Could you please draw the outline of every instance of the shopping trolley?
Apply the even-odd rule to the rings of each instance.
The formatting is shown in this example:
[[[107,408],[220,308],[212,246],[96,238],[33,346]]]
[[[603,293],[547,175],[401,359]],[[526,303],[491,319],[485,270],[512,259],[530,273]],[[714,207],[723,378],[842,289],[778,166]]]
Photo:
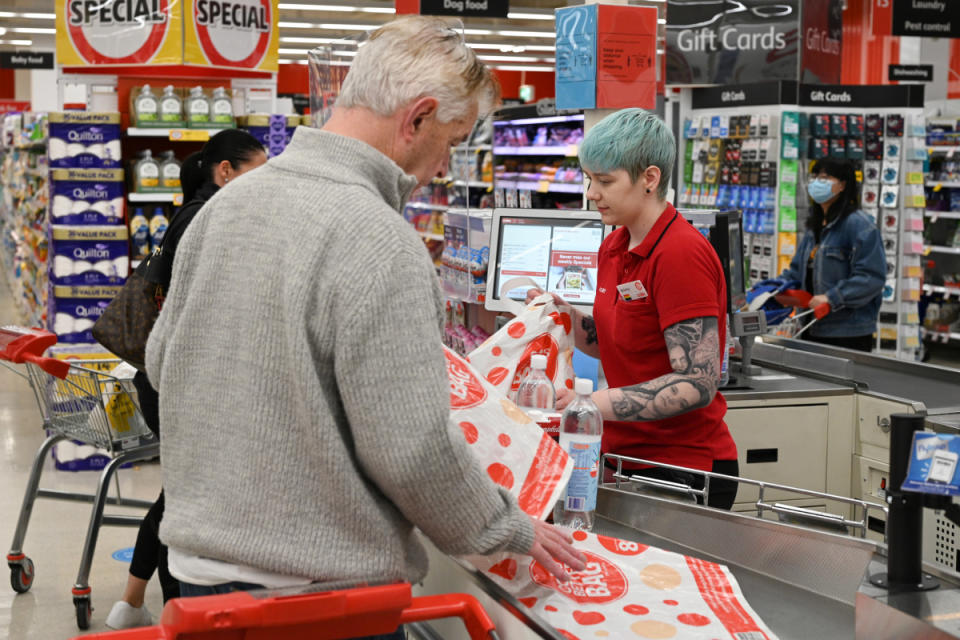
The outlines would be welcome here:
[[[798,338],[817,322],[830,313],[831,307],[829,303],[823,303],[812,309],[807,308],[813,296],[808,291],[793,289],[789,289],[775,296],[776,300],[786,308],[794,307],[796,311],[771,328],[774,335],[787,338]]]
[[[72,589],[78,628],[88,629],[92,611],[89,575],[100,525],[139,526],[142,519],[134,516],[103,514],[105,504],[149,508],[152,502],[121,498],[117,482],[117,498],[108,497],[109,484],[116,471],[122,464],[154,458],[159,454],[159,444],[148,428],[124,381],[104,372],[44,356],[45,350],[56,343],[57,337],[48,331],[18,327],[0,327],[0,364],[27,380],[37,400],[48,436],[41,445],[34,459],[7,561],[11,571],[10,580],[12,588],[19,593],[26,593],[33,584],[35,569],[32,561],[23,551],[23,543],[35,500],[39,497],[93,503],[77,579]],[[101,471],[96,494],[86,494],[38,488],[45,459],[54,445],[67,439],[105,449],[111,459]],[[115,361],[85,361],[87,366]]]
[[[471,595],[459,593],[412,597],[411,586],[407,582],[369,586],[317,584],[274,590],[263,590],[198,597],[173,599],[164,606],[159,625],[122,631],[98,633],[82,636],[82,640],[168,640],[194,638],[233,640],[273,638],[288,640],[334,640],[392,633],[401,625],[412,625],[429,620],[452,617],[461,618],[472,640],[498,640],[495,626],[478,601]]]

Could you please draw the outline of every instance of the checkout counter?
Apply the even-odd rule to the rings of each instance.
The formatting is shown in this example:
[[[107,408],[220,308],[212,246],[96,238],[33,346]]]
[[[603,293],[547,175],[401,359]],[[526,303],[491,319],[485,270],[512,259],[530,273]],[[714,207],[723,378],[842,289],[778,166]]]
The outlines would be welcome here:
[[[960,432],[960,371],[790,339],[762,335],[745,352],[753,362],[734,363],[735,384],[722,391],[728,402],[727,423],[738,446],[741,482],[732,512],[698,506],[683,489],[665,490],[622,476],[600,487],[595,532],[708,559],[729,566],[750,604],[780,639],[837,638],[960,638],[960,561],[957,526],[941,512],[923,508],[922,572],[939,580],[940,587],[932,591],[888,590],[873,586],[869,577],[886,571],[888,555],[885,541],[891,414],[918,414],[928,430],[950,433]],[[488,579],[425,543],[430,551],[430,572],[418,591],[422,593],[465,591],[478,597],[496,623],[501,638],[565,638]],[[458,622],[441,622],[411,629],[420,638],[465,638]]]

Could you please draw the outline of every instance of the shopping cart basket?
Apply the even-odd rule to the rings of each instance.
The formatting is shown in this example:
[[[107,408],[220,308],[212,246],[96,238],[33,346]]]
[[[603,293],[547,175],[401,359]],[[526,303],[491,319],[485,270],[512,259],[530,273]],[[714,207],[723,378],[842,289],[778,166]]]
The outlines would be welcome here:
[[[35,500],[39,497],[93,503],[77,579],[72,590],[78,627],[88,629],[92,610],[89,575],[100,525],[139,526],[141,519],[134,516],[103,514],[105,504],[149,508],[152,502],[121,498],[117,482],[117,498],[108,497],[109,484],[117,469],[126,463],[150,459],[159,455],[159,444],[147,427],[138,406],[134,403],[126,383],[107,373],[41,355],[56,342],[56,335],[42,330],[16,327],[0,327],[0,364],[27,380],[38,402],[47,436],[34,458],[10,551],[7,555],[11,586],[17,593],[25,593],[32,585],[35,574],[34,563],[23,553],[23,543]],[[71,440],[105,449],[111,459],[101,472],[96,493],[86,494],[38,488],[45,459],[55,443]]]
[[[472,640],[498,640],[494,624],[474,596],[460,593],[413,597],[409,583],[392,584],[338,589],[330,585],[318,584],[275,590],[264,590],[199,597],[172,599],[164,608],[159,625],[122,631],[99,633],[82,636],[82,640],[168,640],[194,638],[233,640],[275,638],[287,640],[333,640],[391,633],[401,625],[451,617],[461,617]]]
[[[831,307],[829,303],[823,303],[812,309],[807,308],[813,296],[808,292],[803,290],[789,289],[775,296],[776,300],[785,307],[792,307],[796,308],[792,314],[771,328],[774,335],[787,338],[798,338],[818,321],[830,313]],[[802,307],[803,311],[796,310]]]

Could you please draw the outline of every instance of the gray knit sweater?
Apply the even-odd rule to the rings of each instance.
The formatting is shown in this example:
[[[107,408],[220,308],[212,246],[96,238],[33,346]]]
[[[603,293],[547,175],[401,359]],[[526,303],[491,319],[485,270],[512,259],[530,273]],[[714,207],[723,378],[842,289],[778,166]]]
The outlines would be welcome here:
[[[434,269],[420,238],[398,213],[416,182],[382,153],[357,140],[301,126],[282,155],[222,188],[197,215],[178,247],[170,291],[147,346],[147,373],[160,392],[161,449],[166,506],[160,532],[162,542],[184,552],[279,573],[325,581],[369,577],[417,581],[426,573],[427,560],[411,529],[416,525],[448,554],[530,551],[534,527],[510,495],[495,486],[469,454],[462,434],[449,431],[449,388],[441,342],[443,306]]]

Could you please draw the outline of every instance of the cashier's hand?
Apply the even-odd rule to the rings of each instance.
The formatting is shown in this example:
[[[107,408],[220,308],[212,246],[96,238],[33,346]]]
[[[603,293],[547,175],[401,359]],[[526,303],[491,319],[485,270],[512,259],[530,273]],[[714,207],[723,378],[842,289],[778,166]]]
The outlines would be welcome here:
[[[527,290],[526,299],[526,304],[530,304],[534,299],[545,293],[542,289],[536,288],[532,288]],[[558,308],[571,306],[557,294],[551,293],[554,301]],[[569,312],[568,308],[563,311]]]
[[[573,539],[566,529],[559,528],[531,517],[535,530],[535,541],[530,554],[539,564],[561,581],[566,583],[570,578],[565,568],[566,566],[576,572],[584,570],[586,566],[586,557],[573,547]]]
[[[556,391],[556,395],[555,410],[561,412],[576,398],[576,394],[565,387],[562,387]]]
[[[821,295],[816,295],[811,298],[808,304],[808,308],[813,309],[825,303],[829,303],[829,299],[826,295],[820,294]]]

